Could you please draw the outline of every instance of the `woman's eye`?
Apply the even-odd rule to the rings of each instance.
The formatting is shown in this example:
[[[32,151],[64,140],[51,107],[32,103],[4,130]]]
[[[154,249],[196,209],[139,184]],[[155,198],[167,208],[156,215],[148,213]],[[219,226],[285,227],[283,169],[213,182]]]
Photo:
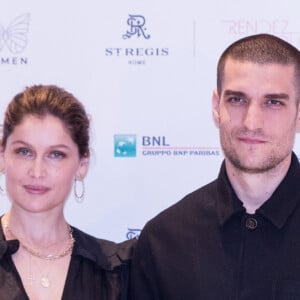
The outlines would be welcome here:
[[[22,155],[22,156],[26,156],[27,157],[32,155],[31,151],[27,148],[18,148],[17,150],[16,148],[16,153]]]
[[[52,158],[56,158],[56,159],[60,158],[64,158],[66,156],[65,153],[64,153],[60,151],[53,151],[53,153],[52,151],[50,155]]]

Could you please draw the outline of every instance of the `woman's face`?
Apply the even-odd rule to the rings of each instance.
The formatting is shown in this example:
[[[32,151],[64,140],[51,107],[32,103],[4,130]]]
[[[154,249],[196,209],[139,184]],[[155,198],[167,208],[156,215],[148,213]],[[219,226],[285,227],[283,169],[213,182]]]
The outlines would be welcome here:
[[[88,158],[80,159],[77,145],[73,141],[68,131],[60,119],[51,115],[47,115],[43,117],[39,117],[32,115],[28,115],[23,120],[13,131],[7,140],[6,146],[1,155],[1,164],[6,177],[6,190],[13,207],[32,212],[41,212],[50,211],[54,209],[62,210],[65,202],[70,192],[75,178],[80,179],[86,175],[88,167]]]

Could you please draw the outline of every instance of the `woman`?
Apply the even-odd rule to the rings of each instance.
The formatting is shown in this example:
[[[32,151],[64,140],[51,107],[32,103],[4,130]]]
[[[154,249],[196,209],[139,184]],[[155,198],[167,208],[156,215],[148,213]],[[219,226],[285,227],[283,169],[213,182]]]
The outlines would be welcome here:
[[[127,299],[127,276],[132,249],[134,241],[129,241],[119,244],[94,238],[69,225],[65,219],[63,211],[65,202],[73,186],[75,197],[82,201],[84,194],[83,179],[88,171],[89,161],[89,120],[82,105],[73,95],[58,87],[37,85],[27,88],[20,94],[16,95],[8,106],[5,115],[0,162],[1,169],[6,178],[6,192],[11,202],[11,209],[2,216],[0,230],[0,300],[21,299],[52,299],[88,300],[97,299],[106,300]]]

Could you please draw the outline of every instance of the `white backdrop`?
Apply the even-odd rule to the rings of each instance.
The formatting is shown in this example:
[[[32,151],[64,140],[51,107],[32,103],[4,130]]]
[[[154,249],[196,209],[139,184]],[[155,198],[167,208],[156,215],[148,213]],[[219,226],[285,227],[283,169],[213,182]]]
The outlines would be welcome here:
[[[287,40],[299,48],[300,44],[300,30],[299,5],[297,0],[268,0],[262,1],[214,0],[204,3],[198,0],[179,1],[175,0],[156,0],[66,1],[0,0],[1,5],[0,18],[0,113],[3,117],[6,105],[16,93],[33,84],[56,84],[70,91],[83,102],[92,119],[91,141],[92,153],[91,167],[86,180],[86,195],[84,203],[77,205],[72,194],[66,205],[66,217],[70,223],[93,235],[117,241],[138,235],[145,222],[193,190],[207,183],[216,177],[223,157],[219,145],[218,132],[213,123],[211,115],[211,97],[216,79],[216,66],[219,55],[232,42],[244,36],[264,32],[275,34]],[[4,196],[0,200],[0,214],[8,209],[9,201]],[[295,146],[296,154],[300,153],[298,137]]]

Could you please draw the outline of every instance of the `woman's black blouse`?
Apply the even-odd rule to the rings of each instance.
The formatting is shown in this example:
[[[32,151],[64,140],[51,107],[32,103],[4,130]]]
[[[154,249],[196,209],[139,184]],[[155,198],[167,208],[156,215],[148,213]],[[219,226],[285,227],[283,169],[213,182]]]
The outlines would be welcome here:
[[[127,300],[127,292],[130,263],[134,247],[136,240],[129,240],[122,243],[116,243],[105,240],[97,239],[73,227],[73,236],[75,240],[68,272],[63,293],[62,300]],[[20,277],[14,264],[11,255],[17,251],[20,243],[16,240],[5,240],[2,227],[0,225],[0,300],[29,300],[27,296]]]

